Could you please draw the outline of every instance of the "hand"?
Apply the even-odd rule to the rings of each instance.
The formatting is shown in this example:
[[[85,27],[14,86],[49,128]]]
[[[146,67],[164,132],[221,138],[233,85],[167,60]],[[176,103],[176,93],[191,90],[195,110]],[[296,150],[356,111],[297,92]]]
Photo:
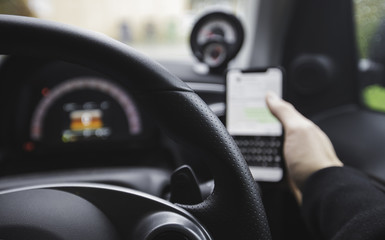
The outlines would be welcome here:
[[[344,166],[337,156],[331,142],[324,132],[317,126],[298,112],[291,104],[283,100],[273,93],[269,92],[266,97],[266,101],[269,108],[273,115],[277,117],[282,124],[285,132],[284,155],[291,184],[295,195],[300,204],[303,201],[299,190],[311,174],[324,168],[335,166]]]

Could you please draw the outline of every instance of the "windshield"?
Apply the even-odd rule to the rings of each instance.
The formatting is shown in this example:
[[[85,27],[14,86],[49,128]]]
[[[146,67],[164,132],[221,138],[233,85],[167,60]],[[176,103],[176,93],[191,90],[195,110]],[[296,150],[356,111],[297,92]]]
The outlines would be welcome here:
[[[0,13],[30,16],[61,22],[101,32],[109,36],[127,44],[152,57],[158,59],[186,59],[191,58],[191,52],[189,46],[189,37],[193,24],[198,16],[204,12],[210,10],[223,9],[239,15],[243,15],[246,0],[132,0],[79,0],[75,1],[61,0],[0,0]]]

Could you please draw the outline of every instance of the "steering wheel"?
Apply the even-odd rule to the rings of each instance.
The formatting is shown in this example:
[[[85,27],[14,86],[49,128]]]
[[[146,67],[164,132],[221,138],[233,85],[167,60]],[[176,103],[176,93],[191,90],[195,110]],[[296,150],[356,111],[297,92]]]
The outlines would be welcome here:
[[[0,16],[0,54],[27,55],[54,58],[82,65],[113,77],[124,87],[130,90],[136,99],[168,134],[177,141],[200,149],[210,156],[207,164],[213,175],[215,187],[211,195],[200,203],[193,205],[173,204],[153,196],[129,189],[106,185],[90,183],[68,183],[33,186],[8,190],[0,192],[0,239],[23,239],[27,238],[44,239],[199,239],[271,239],[268,225],[258,188],[238,148],[220,121],[207,106],[189,87],[158,64],[125,45],[100,34],[56,23],[31,18],[11,16]]]

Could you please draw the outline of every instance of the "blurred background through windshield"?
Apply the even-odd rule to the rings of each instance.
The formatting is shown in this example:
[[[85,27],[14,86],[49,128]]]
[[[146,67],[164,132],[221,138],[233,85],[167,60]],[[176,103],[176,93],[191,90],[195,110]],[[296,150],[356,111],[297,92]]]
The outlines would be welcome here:
[[[0,0],[0,13],[38,17],[39,18],[61,22],[101,32],[111,37],[128,44],[148,55],[154,58],[171,59],[185,59],[191,57],[188,41],[192,26],[197,17],[205,10],[216,9],[223,9],[238,14],[243,12],[248,0],[136,0],[78,0],[74,1],[62,0]]]
[[[202,14],[207,11],[220,9],[232,12],[247,24],[253,24],[245,21],[247,11],[253,11],[247,8],[253,0],[115,0],[78,0],[74,1],[64,0],[0,0],[0,13],[7,14],[30,16],[61,22],[101,32],[131,46],[155,59],[170,60],[189,60],[193,59],[189,45],[189,37],[194,21]],[[367,79],[362,79],[362,95],[363,101],[370,109],[385,112],[385,47],[385,19],[385,0],[352,0],[354,4],[356,28],[356,38],[358,54],[360,59],[369,59],[370,61],[359,61],[360,69],[376,66],[383,77],[382,83],[371,84]],[[368,66],[370,62],[375,64]]]

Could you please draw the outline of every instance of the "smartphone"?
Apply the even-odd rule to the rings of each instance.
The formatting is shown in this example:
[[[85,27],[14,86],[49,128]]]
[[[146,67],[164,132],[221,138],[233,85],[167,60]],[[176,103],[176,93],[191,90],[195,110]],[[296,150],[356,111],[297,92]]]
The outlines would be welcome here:
[[[283,71],[279,68],[268,68],[259,70],[248,70],[244,71],[235,69],[228,71],[226,77],[226,125],[227,129],[234,139],[241,151],[250,168],[252,175],[256,181],[271,182],[278,182],[283,179],[284,169],[282,150],[283,148],[283,129],[281,124],[270,112],[265,102],[266,92],[271,91],[282,97],[283,89]]]

